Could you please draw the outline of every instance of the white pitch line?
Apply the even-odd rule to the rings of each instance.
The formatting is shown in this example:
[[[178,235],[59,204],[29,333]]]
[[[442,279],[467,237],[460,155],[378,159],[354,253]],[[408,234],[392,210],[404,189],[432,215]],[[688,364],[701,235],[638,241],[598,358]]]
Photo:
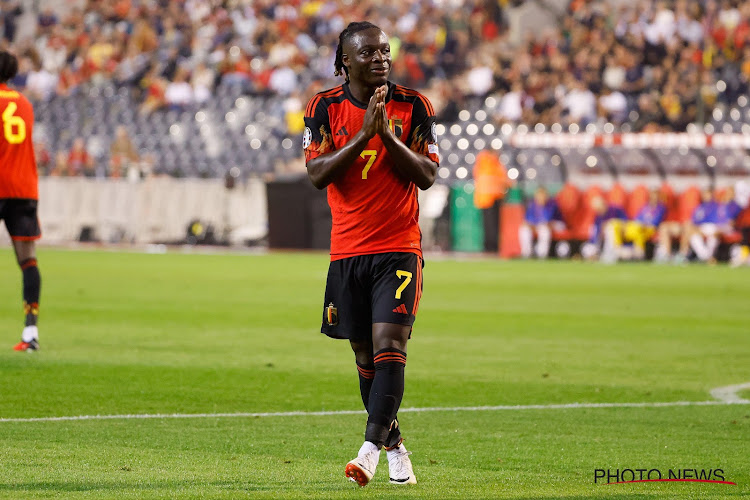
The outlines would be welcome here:
[[[750,382],[739,384],[715,388],[710,391],[711,396],[722,402],[734,404],[746,404],[750,403],[750,400],[740,397],[737,393],[742,390],[750,389]]]
[[[0,423],[11,422],[23,423],[32,422],[79,421],[90,420],[167,419],[226,418],[256,418],[310,416],[365,415],[364,410],[339,410],[337,411],[313,411],[267,412],[207,413],[185,414],[176,413],[168,414],[134,414],[112,415],[91,415],[25,418],[0,418]],[[615,403],[578,403],[535,405],[514,405],[480,406],[403,408],[398,413],[455,412],[544,410],[599,408],[651,408],[670,407],[739,405],[750,404],[750,400],[741,399],[736,401],[691,401]]]

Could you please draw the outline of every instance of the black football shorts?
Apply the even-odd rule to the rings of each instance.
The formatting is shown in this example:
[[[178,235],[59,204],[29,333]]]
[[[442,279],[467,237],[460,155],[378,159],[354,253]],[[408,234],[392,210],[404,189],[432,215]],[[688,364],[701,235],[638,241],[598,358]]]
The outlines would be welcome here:
[[[38,200],[29,199],[0,198],[0,220],[4,220],[7,229],[12,239],[18,241],[25,241],[38,240],[41,236],[41,231],[37,215],[37,210]]]
[[[321,332],[333,338],[356,340],[363,338],[370,338],[373,323],[391,323],[412,326],[415,320],[422,291],[422,275],[423,261],[417,254],[403,252],[386,253],[358,256],[332,261],[329,268],[326,287]]]

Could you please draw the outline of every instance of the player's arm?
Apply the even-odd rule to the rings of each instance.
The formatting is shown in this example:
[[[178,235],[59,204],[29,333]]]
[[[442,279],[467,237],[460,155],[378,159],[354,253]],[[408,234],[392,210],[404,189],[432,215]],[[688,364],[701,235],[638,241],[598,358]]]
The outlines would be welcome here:
[[[401,176],[417,185],[420,189],[425,190],[432,186],[435,181],[438,167],[436,138],[432,128],[435,123],[435,117],[433,113],[428,112],[422,99],[416,99],[412,113],[412,129],[406,143],[401,141],[388,126],[388,119],[383,105],[382,112],[381,128],[379,131],[382,141],[392,160],[393,167]]]
[[[314,186],[318,189],[323,189],[336,179],[338,175],[349,167],[358,158],[380,126],[379,122],[382,118],[380,114],[376,114],[376,105],[384,99],[384,93],[376,92],[370,100],[364,119],[362,128],[341,148],[330,152],[323,151],[322,154],[315,156],[308,151],[309,144],[306,148],[306,164],[309,178]],[[316,111],[315,116],[309,119],[305,117],[306,127],[311,130],[315,130],[312,126],[318,125],[316,116],[320,114]],[[327,112],[326,112],[324,128],[327,123]],[[321,145],[326,141],[321,137]],[[328,126],[328,132],[330,137],[330,126]]]

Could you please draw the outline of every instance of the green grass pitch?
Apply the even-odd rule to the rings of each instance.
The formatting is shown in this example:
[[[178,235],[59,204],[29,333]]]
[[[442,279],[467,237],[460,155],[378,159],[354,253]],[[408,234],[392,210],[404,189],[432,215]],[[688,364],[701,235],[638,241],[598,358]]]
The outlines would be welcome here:
[[[45,421],[0,421],[0,498],[230,498],[572,498],[576,499],[735,498],[750,495],[750,404],[681,407],[555,408],[402,413],[401,422],[419,482],[411,488],[388,484],[385,454],[373,482],[362,490],[343,477],[344,464],[355,456],[363,438],[364,414]],[[353,356],[346,342],[331,340],[318,333],[327,260],[325,254],[217,255],[64,251],[41,248],[39,258],[43,287],[40,328],[42,351],[30,354],[11,351],[21,332],[20,275],[9,249],[0,250],[0,419],[87,415],[118,415],[359,410],[361,405]],[[591,403],[706,401],[712,388],[750,381],[750,271],[719,266],[662,267],[632,264],[609,266],[571,262],[518,262],[428,259],[424,274],[425,290],[409,351],[404,408]],[[687,483],[594,484],[594,470],[603,468],[722,469],[726,479],[738,485]]]

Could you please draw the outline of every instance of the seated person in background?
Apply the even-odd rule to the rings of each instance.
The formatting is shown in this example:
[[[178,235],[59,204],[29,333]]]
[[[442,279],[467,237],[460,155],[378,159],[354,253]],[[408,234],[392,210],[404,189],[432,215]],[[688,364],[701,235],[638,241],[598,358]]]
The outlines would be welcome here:
[[[621,207],[613,206],[609,205],[603,197],[597,196],[591,200],[591,207],[595,215],[595,218],[590,230],[590,239],[582,246],[582,254],[585,259],[593,259],[597,254],[601,253],[601,260],[605,262],[613,262],[617,260],[617,249],[621,246],[622,238],[623,221],[627,220],[627,215]]]
[[[701,194],[701,202],[694,212],[692,218],[692,224],[686,231],[690,245],[699,260],[706,262],[714,260],[714,254],[719,242],[718,235],[718,210],[719,204],[715,201],[713,193],[710,189],[706,189]]]
[[[719,235],[727,235],[735,232],[735,221],[742,211],[742,207],[735,201],[735,193],[733,187],[729,187],[720,194],[718,204],[717,202],[716,222]]]
[[[744,265],[750,265],[750,182],[741,179],[736,185],[734,190],[735,194],[735,202],[741,211],[735,221],[735,230],[739,231],[742,237],[739,248],[734,251],[731,256],[731,263],[732,267],[736,267]]]
[[[547,257],[549,253],[553,227],[561,225],[564,227],[556,202],[550,198],[545,188],[539,187],[526,207],[525,218],[524,222],[519,229],[519,236],[522,257],[527,258],[531,257],[533,251],[537,258],[543,259]],[[534,237],[536,237],[536,245],[534,245]]]
[[[658,190],[652,190],[649,194],[649,198],[648,202],[640,211],[634,221],[629,221],[625,224],[624,233],[624,241],[632,243],[634,258],[641,260],[645,257],[645,244],[653,237],[664,218],[666,213],[666,206],[662,201]]]

